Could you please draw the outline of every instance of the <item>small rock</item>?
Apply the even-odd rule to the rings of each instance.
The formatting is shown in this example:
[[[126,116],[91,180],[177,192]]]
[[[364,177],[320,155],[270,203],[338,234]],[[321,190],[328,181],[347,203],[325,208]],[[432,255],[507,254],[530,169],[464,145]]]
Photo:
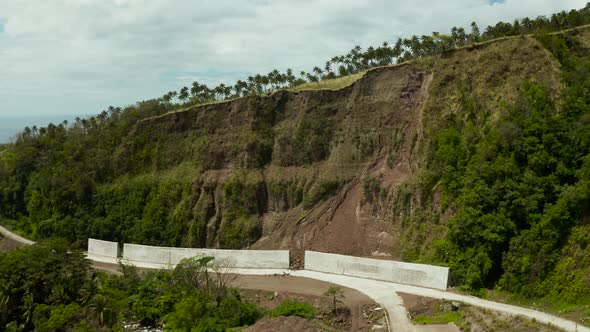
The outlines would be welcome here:
[[[442,305],[441,303],[440,310],[443,312],[451,312],[456,310],[453,310],[453,305],[450,303],[443,303]]]

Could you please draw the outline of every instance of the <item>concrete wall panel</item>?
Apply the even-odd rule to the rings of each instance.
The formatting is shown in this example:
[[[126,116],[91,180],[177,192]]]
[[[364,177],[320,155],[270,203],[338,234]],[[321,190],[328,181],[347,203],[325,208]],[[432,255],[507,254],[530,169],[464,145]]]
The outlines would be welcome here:
[[[119,255],[119,248],[117,242],[113,242],[100,240],[89,238],[88,241],[88,255],[108,257],[116,259]]]
[[[447,286],[449,268],[445,267],[411,263],[374,259],[306,251],[305,254],[305,269],[309,270],[346,275],[364,278],[374,279],[445,290]]]
[[[284,269],[289,268],[289,250],[230,250],[216,249],[159,247],[131,244],[124,244],[123,258],[134,265],[142,267],[158,267],[163,268],[172,267],[179,263],[182,259],[201,255],[215,257],[214,263],[228,267],[239,268],[269,268]]]

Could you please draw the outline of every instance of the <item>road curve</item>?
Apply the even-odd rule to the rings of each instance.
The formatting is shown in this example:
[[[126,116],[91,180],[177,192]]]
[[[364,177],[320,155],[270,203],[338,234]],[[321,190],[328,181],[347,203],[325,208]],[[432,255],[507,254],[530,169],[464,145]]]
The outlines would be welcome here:
[[[358,290],[383,306],[388,312],[393,331],[412,332],[422,330],[420,326],[413,325],[407,315],[403,302],[397,292],[402,292],[432,298],[458,301],[479,307],[512,315],[520,315],[539,322],[553,325],[566,331],[579,332],[590,332],[590,328],[560,317],[536,310],[490,301],[475,297],[458,294],[446,291],[376,280],[305,270],[261,269],[244,269],[235,268],[228,269],[228,273],[247,275],[280,275],[287,274],[293,276],[319,280]],[[0,225],[0,234],[17,242],[27,245],[35,243],[16,234],[15,234]],[[118,263],[104,258],[87,255],[88,259],[97,263]],[[143,268],[155,268],[145,262]]]
[[[24,245],[31,245],[35,243],[35,242],[22,237],[14,233],[13,233],[4,227],[0,225],[0,234],[1,234],[5,237]]]

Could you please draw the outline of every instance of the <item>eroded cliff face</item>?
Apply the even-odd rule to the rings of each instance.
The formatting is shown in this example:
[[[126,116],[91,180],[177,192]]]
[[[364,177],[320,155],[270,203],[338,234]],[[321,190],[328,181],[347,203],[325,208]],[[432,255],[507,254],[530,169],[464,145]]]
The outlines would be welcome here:
[[[419,180],[428,161],[432,135],[441,119],[451,116],[470,117],[481,127],[494,121],[505,106],[513,102],[519,84],[526,79],[558,86],[559,72],[553,58],[531,38],[507,40],[490,45],[458,50],[440,58],[421,61],[411,64],[373,69],[349,87],[334,91],[324,90],[296,92],[279,91],[269,96],[245,98],[216,104],[201,106],[140,121],[114,156],[114,166],[118,173],[131,178],[147,174],[166,174],[166,181],[178,181],[187,185],[178,196],[178,206],[174,208],[180,234],[178,245],[188,246],[308,249],[354,255],[378,255],[399,258],[404,241],[418,241],[422,246],[445,233],[425,236],[402,222],[419,213],[436,214],[438,226],[453,212],[442,208],[437,193],[425,195],[420,192]],[[476,114],[468,114],[463,110],[467,101],[475,101]]]

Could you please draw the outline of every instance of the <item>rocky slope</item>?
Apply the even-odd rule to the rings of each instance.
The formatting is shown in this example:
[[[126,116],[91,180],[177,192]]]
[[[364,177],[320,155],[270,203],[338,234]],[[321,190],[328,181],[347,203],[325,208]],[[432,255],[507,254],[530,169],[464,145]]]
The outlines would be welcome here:
[[[531,38],[522,38],[458,50],[439,59],[430,59],[417,63],[374,69],[350,86],[336,91],[323,90],[296,92],[279,91],[268,97],[255,97],[198,107],[139,121],[114,159],[120,174],[138,174],[180,167],[188,170],[181,176],[190,180],[188,234],[181,245],[204,245],[216,247],[239,247],[309,249],[347,254],[400,257],[400,238],[403,234],[402,219],[424,205],[420,192],[407,192],[421,171],[428,156],[430,140],[427,133],[435,131],[439,118],[453,114],[476,117],[483,125],[494,121],[505,105],[514,102],[519,84],[525,79],[541,82],[552,88],[558,86],[559,78],[558,64],[548,51]],[[462,100],[468,97],[478,102],[478,114],[461,114]],[[430,206],[445,218],[445,214],[437,203]]]

